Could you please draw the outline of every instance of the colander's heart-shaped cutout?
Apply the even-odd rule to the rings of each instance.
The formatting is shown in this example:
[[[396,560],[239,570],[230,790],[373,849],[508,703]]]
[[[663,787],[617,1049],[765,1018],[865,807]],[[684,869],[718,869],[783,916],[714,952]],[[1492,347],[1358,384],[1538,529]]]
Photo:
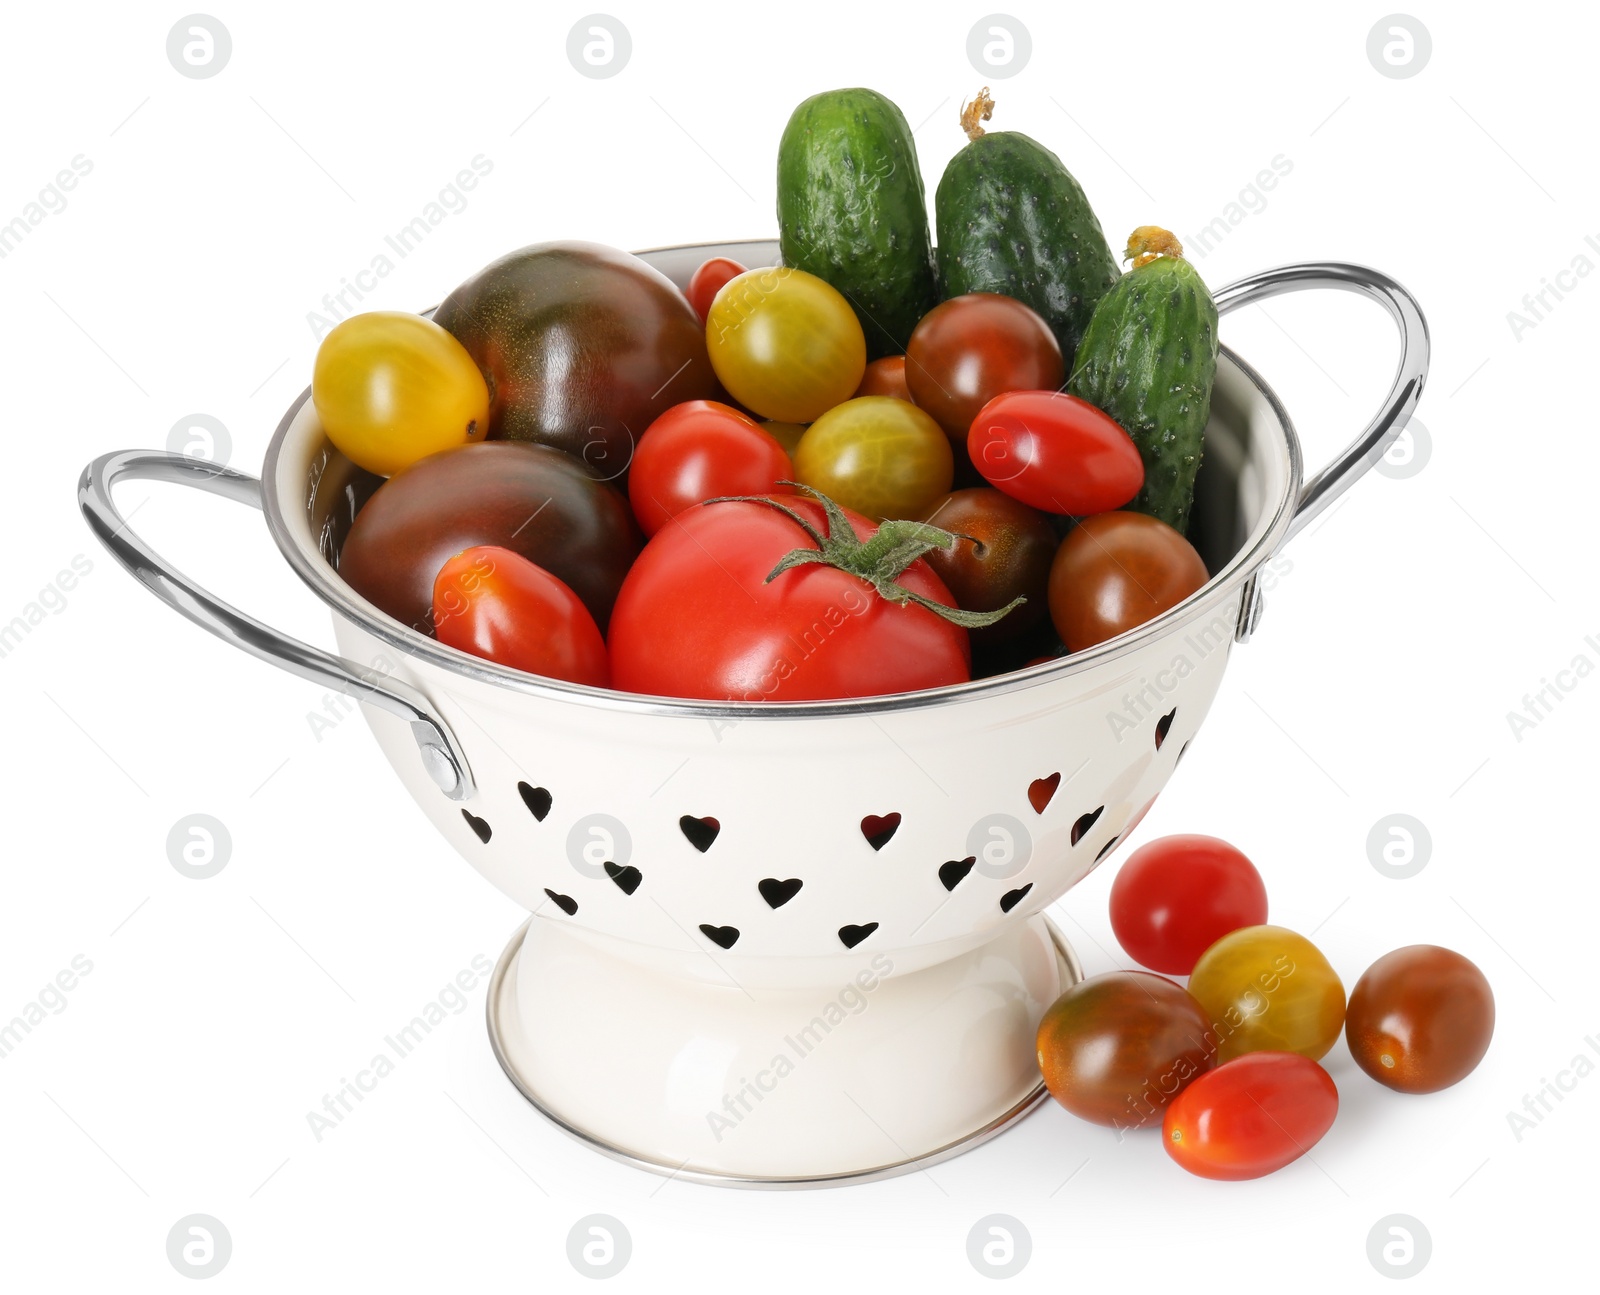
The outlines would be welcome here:
[[[860,828],[864,837],[875,851],[880,850],[891,840],[903,820],[900,813],[894,812],[884,816],[868,815],[861,820]]]
[[[1116,847],[1122,836],[1113,837],[1113,838],[1104,845],[1096,855],[1095,863],[1097,864],[1101,861]]]
[[[680,828],[686,838],[697,851],[705,854],[717,838],[721,829],[720,821],[713,817],[698,817],[684,814],[679,821]]]
[[[1159,750],[1163,744],[1169,732],[1175,717],[1177,708],[1175,707],[1159,719],[1155,729],[1155,747]]]
[[[463,808],[461,812],[466,822],[481,842],[486,844],[490,841],[492,834],[492,828],[488,822]]]
[[[801,879],[795,878],[783,880],[768,878],[758,882],[758,891],[771,908],[776,909],[787,903],[802,889],[803,883]]]
[[[999,906],[1003,912],[1008,913],[1031,891],[1033,883],[1028,884],[1008,892],[1002,896]]]
[[[639,869],[631,865],[620,867],[613,862],[607,861],[603,866],[607,874],[624,894],[631,895],[636,891],[642,880],[642,874]]]
[[[963,859],[948,861],[940,866],[938,873],[939,879],[947,891],[951,891],[970,873],[976,862],[975,856],[969,856]]]
[[[871,922],[864,925],[846,925],[840,928],[838,932],[839,938],[846,948],[854,948],[871,935],[879,926],[879,922]]]
[[[569,916],[575,915],[578,909],[577,903],[571,897],[546,888],[545,893],[551,900]]]
[[[1104,811],[1103,805],[1090,812],[1082,815],[1074,823],[1071,834],[1071,842],[1074,846],[1091,830]]]
[[[1028,798],[1036,813],[1042,814],[1054,796],[1060,784],[1061,775],[1058,771],[1046,777],[1034,780],[1030,785],[1028,791]]]
[[[523,801],[536,820],[542,822],[548,814],[553,804],[552,794],[544,787],[535,787],[525,782],[518,782],[517,789]]]
[[[731,949],[741,936],[737,928],[730,926],[716,926],[708,924],[701,924],[698,929],[712,942],[725,950]]]

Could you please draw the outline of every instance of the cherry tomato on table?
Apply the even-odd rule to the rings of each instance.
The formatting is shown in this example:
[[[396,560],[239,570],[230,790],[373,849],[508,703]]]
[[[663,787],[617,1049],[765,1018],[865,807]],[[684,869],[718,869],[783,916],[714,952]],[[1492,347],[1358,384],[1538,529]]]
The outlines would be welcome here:
[[[1343,984],[1323,954],[1307,938],[1284,928],[1266,924],[1240,928],[1216,941],[1195,963],[1187,987],[1208,1014],[1216,1037],[1219,1061],[1262,1050],[1295,1052],[1314,1060],[1322,1058],[1337,1041],[1345,1018],[1346,1002]]]
[[[1198,1001],[1171,980],[1145,972],[1110,972],[1083,980],[1066,990],[1044,1014],[1037,1035],[1037,1057],[1047,1088],[1064,1107],[1079,1117],[1121,1129],[1151,1126],[1160,1120],[1162,1108],[1197,1076],[1214,1064],[1207,1046],[1208,1019]]]
[[[991,488],[973,488],[948,494],[927,513],[926,521],[964,537],[949,551],[934,550],[924,558],[952,592],[962,609],[988,612],[1002,608],[1020,596],[1028,600],[993,625],[969,631],[974,646],[1012,641],[1040,622],[1048,612],[1047,589],[1050,569],[1058,541],[1047,516]]]
[[[640,439],[630,470],[628,490],[634,513],[646,536],[653,535],[677,514],[705,500],[721,496],[753,495],[792,490],[776,483],[793,479],[793,466],[779,442],[738,411],[714,401],[694,401],[674,406],[655,420]]]
[[[902,355],[884,357],[870,362],[866,367],[862,380],[855,393],[856,397],[872,395],[891,396],[911,403],[912,399],[906,380],[906,357]]]
[[[1318,1063],[1295,1053],[1265,1051],[1234,1059],[1199,1077],[1167,1107],[1163,1123],[1163,1143],[1170,1157],[1190,1173],[1216,1180],[1236,1181],[1259,1178],[1289,1164],[1310,1149],[1331,1128],[1338,1111],[1338,1092],[1332,1079]]]
[[[992,485],[1043,511],[1078,517],[1097,514],[1121,507],[1135,497],[1144,482],[1143,462],[1130,436],[1113,418],[1077,397],[1054,391],[1014,391],[993,398],[973,419],[966,443],[973,464]]]
[[[949,443],[932,418],[912,404],[887,396],[853,398],[828,411],[808,427],[793,458],[797,480],[870,518],[921,519],[950,488],[954,466]]]
[[[708,351],[717,377],[736,401],[767,419],[808,423],[852,396],[861,381],[867,360],[863,331],[847,299],[824,280],[789,266],[751,270],[730,281],[713,301],[706,324]]]
[[[1111,924],[1121,947],[1141,965],[1166,974],[1189,975],[1201,955],[1221,937],[1239,928],[1264,924],[1268,914],[1267,893],[1259,874],[1245,854],[1221,839],[1200,835],[1173,835],[1144,844],[1123,863],[1113,883],[1110,896]]]
[[[703,262],[694,272],[685,291],[689,303],[703,323],[707,320],[714,297],[729,281],[746,272],[746,267],[738,262],[726,257],[714,257]]]
[[[1493,992],[1479,968],[1464,956],[1439,946],[1415,945],[1395,950],[1378,959],[1359,979],[1350,996],[1345,1032],[1352,1056],[1367,1074],[1389,1088],[1408,1093],[1429,1093],[1448,1087],[1469,1075],[1487,1053],[1496,1020]]]
[[[1172,608],[1202,587],[1209,577],[1203,559],[1179,532],[1147,514],[1117,511],[1084,518],[1063,541],[1055,557],[1049,583],[1050,612],[1057,630],[1070,651],[1080,651],[1133,629]]]
[[[1066,378],[1059,344],[1044,320],[1024,303],[1000,294],[979,292],[961,295],[943,302],[923,316],[910,337],[904,362],[905,381],[914,402],[931,414],[953,440],[965,441],[978,413],[994,398],[1006,392],[1053,392]]]
[[[599,687],[610,684],[606,646],[593,617],[569,587],[547,571],[510,550],[492,545],[466,549],[443,565],[434,584],[433,617],[437,639],[448,646],[534,674]]]
[[[966,681],[971,670],[967,632],[923,607],[891,603],[860,578],[819,562],[797,566],[768,581],[769,574],[791,551],[818,547],[800,524],[776,507],[754,501],[711,502],[686,512],[649,542],[628,574],[611,617],[610,641],[614,686],[627,691],[674,697],[745,701],[789,701],[887,695]],[[955,605],[948,591],[923,561],[917,560],[898,577],[899,585],[945,606]],[[810,499],[780,496],[776,501],[805,519],[817,532],[829,535],[822,506]],[[846,514],[857,538],[869,539],[878,528],[859,514]]]
[[[384,311],[359,314],[341,322],[322,340],[315,361],[311,395],[321,423],[333,444],[361,468],[387,477],[431,454],[486,437],[489,426],[489,392],[481,371],[461,342],[437,324],[418,315]]]

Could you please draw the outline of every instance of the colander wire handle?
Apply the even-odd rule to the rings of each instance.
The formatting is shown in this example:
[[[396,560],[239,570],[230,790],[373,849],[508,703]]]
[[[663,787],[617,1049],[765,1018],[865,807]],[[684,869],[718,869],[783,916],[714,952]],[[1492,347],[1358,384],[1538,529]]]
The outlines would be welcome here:
[[[113,557],[164,603],[233,646],[288,671],[381,708],[409,722],[428,775],[453,800],[466,801],[476,793],[465,752],[448,725],[418,690],[283,634],[218,599],[172,566],[131,529],[111,496],[116,483],[127,480],[154,480],[189,486],[261,509],[260,481],[252,476],[178,452],[125,450],[100,456],[85,468],[79,483],[79,503],[91,530]]]
[[[1411,417],[1420,398],[1429,365],[1430,342],[1426,320],[1416,300],[1402,285],[1377,270],[1349,263],[1327,262],[1286,265],[1250,276],[1220,289],[1214,296],[1219,314],[1287,293],[1309,289],[1329,289],[1355,292],[1386,307],[1399,331],[1400,351],[1395,377],[1377,415],[1347,447],[1303,486],[1284,542],[1294,536],[1382,458]]]

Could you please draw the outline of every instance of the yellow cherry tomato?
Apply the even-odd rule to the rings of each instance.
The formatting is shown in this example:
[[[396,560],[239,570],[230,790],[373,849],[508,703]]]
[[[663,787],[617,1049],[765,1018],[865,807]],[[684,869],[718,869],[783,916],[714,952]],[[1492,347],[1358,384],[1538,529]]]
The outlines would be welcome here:
[[[792,459],[797,450],[800,440],[807,429],[805,424],[800,423],[769,420],[761,424],[762,428],[781,444]]]
[[[463,345],[444,328],[421,316],[400,312],[368,312],[341,322],[323,339],[315,363],[311,396],[324,429],[333,444],[360,467],[387,477],[431,454],[487,436],[490,398],[483,375]]]
[[[1292,931],[1272,925],[1257,925],[1237,929],[1213,943],[1195,964],[1188,983],[1189,992],[1206,1009],[1216,1034],[1218,1063],[1252,1052],[1267,1050],[1294,1052],[1314,1060],[1323,1057],[1338,1039],[1345,1018],[1346,996],[1342,982],[1321,952],[1308,939]]]
[[[868,396],[849,400],[830,409],[808,427],[793,458],[797,480],[872,519],[922,519],[950,491],[953,475],[953,458],[948,438],[930,415],[912,404],[889,396]]]
[[[736,400],[765,419],[806,423],[853,395],[865,370],[866,352],[863,330],[845,297],[822,279],[789,266],[751,270],[729,281],[716,295],[707,318],[707,341],[711,362],[719,379]]]

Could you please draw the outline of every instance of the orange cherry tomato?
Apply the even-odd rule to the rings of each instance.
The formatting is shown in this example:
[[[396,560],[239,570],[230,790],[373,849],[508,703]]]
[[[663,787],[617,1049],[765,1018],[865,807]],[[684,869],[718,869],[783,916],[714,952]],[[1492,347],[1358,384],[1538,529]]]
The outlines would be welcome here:
[[[1234,1181],[1258,1178],[1282,1168],[1308,1151],[1330,1129],[1338,1111],[1338,1092],[1332,1079],[1317,1062],[1293,1052],[1256,1052],[1228,1062],[1199,1076],[1169,1104],[1163,1120],[1163,1143],[1170,1157],[1189,1172],[1209,1179]]]
[[[434,582],[433,615],[436,638],[450,647],[534,674],[599,687],[608,687],[610,674],[606,646],[596,622],[577,595],[557,577],[507,548],[477,545],[446,561]]]
[[[874,395],[888,396],[912,403],[912,398],[906,379],[906,357],[902,355],[885,357],[872,361],[867,365],[861,382],[855,393],[855,397]]]

